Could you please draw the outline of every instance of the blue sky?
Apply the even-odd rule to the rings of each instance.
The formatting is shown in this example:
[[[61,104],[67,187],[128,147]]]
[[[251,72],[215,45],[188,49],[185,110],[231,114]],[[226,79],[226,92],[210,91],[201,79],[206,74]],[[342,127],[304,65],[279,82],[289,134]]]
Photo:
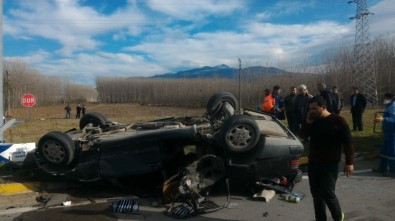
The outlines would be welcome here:
[[[121,77],[140,76],[149,76],[205,66],[213,66],[225,64],[231,67],[238,67],[238,57],[242,60],[243,67],[260,65],[277,67],[290,70],[300,67],[319,65],[323,52],[342,46],[352,47],[354,41],[355,21],[348,19],[356,14],[356,3],[347,4],[348,0],[3,0],[3,52],[6,60],[22,60],[45,75],[65,77],[77,83],[94,85],[95,76],[117,76]],[[371,36],[395,36],[395,0],[368,0],[369,11],[375,13],[369,17]]]

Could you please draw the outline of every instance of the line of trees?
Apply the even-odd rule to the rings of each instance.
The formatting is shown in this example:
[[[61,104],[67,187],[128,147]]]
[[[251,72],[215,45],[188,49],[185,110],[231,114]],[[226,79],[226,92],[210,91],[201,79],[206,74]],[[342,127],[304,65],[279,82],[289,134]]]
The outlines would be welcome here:
[[[234,79],[214,78],[186,79],[135,78],[101,77],[96,77],[96,89],[83,85],[74,84],[68,80],[60,77],[44,76],[21,61],[5,62],[4,85],[4,92],[6,113],[9,108],[20,107],[20,99],[24,93],[31,93],[35,95],[40,105],[50,105],[64,103],[77,103],[97,100],[104,103],[139,103],[145,105],[181,106],[190,107],[204,107],[208,99],[211,95],[220,91],[227,91],[239,96],[239,85],[238,76]],[[316,83],[323,82],[330,86],[336,85],[344,96],[347,105],[351,94],[353,65],[353,49],[349,46],[342,46],[323,53],[324,62],[312,73],[308,70],[309,64],[304,67],[287,68],[282,68],[296,74],[285,74],[269,76],[265,73],[242,73],[241,95],[242,107],[256,108],[262,102],[264,89],[271,89],[274,85],[278,85],[284,89],[283,95],[288,94],[288,88],[302,84],[307,85],[311,94],[317,94]],[[379,100],[380,104],[383,98],[383,94],[388,92],[395,93],[395,37],[382,37],[376,38],[373,42],[374,64]],[[359,88],[362,93],[365,89]]]
[[[227,91],[232,93],[237,97],[239,88],[238,79],[224,79],[220,78],[198,79],[163,79],[141,78],[127,78],[97,77],[96,83],[100,101],[106,103],[136,103],[156,105],[182,106],[191,107],[204,107],[209,97],[213,94],[220,91]],[[255,108],[262,102],[264,89],[271,89],[275,85],[280,85],[284,90],[283,95],[288,94],[288,88],[302,84],[307,85],[310,93],[314,95],[318,94],[316,87],[316,83],[323,82],[330,86],[336,85],[343,94],[347,105],[352,92],[353,52],[352,47],[346,46],[342,46],[335,50],[323,52],[324,64],[319,66],[313,74],[306,70],[301,73],[300,70],[292,71],[299,73],[272,76],[268,76],[263,73],[259,74],[255,73],[243,73],[241,98],[243,107]],[[389,92],[395,93],[395,38],[386,37],[379,37],[373,41],[373,47],[374,67],[376,75],[377,88],[380,104],[383,98],[383,94]],[[360,87],[360,91],[363,93],[364,89]]]
[[[14,60],[4,62],[3,83],[4,116],[11,116],[11,108],[21,107],[21,99],[24,94],[28,93],[33,94],[36,98],[37,104],[43,106],[59,104],[89,102],[97,100],[97,91],[89,86],[72,83],[70,80],[55,76],[46,76],[37,71],[21,60]]]

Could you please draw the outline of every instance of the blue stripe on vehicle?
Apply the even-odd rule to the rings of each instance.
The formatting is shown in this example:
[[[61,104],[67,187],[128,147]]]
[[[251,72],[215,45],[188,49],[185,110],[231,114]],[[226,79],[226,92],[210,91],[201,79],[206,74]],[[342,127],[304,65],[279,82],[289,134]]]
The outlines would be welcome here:
[[[0,144],[0,153],[3,152],[11,147],[13,144]]]
[[[0,162],[9,162],[9,159],[6,158],[0,155]]]

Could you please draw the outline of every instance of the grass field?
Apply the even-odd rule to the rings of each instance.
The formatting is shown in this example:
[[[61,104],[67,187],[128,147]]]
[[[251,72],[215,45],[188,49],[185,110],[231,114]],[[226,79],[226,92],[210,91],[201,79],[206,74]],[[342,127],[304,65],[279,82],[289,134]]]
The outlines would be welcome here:
[[[56,106],[38,107],[14,109],[11,112],[11,117],[24,122],[6,130],[4,134],[4,138],[7,142],[16,143],[38,142],[39,138],[48,132],[53,130],[64,131],[74,128],[78,128],[79,123],[79,119],[75,119],[75,103],[72,107],[72,119],[65,119],[64,106]],[[87,104],[87,111],[96,111],[101,112],[109,119],[115,122],[126,123],[131,123],[175,116],[187,116],[200,115],[204,114],[205,109],[194,109],[171,107],[149,106],[143,106],[136,104]],[[355,144],[355,149],[360,152],[375,151],[379,150],[382,141],[382,137],[380,133],[373,133],[373,125],[374,112],[383,110],[371,109],[364,112],[364,131],[360,132],[352,132],[353,140]],[[341,114],[349,123],[352,128],[351,116],[350,112],[346,109]],[[381,126],[379,123],[376,128],[380,130]]]
[[[10,117],[24,122],[6,130],[4,134],[4,138],[7,142],[14,143],[38,142],[39,138],[49,131],[57,130],[60,131],[66,131],[70,129],[79,127],[79,119],[75,119],[75,109],[76,105],[72,105],[72,119],[65,119],[64,105],[58,105],[56,106],[35,107],[29,108],[19,108],[11,110],[11,115]],[[95,111],[103,113],[109,120],[126,124],[150,120],[175,116],[191,116],[204,114],[204,109],[192,109],[171,107],[149,106],[143,106],[136,104],[87,104],[87,112]]]

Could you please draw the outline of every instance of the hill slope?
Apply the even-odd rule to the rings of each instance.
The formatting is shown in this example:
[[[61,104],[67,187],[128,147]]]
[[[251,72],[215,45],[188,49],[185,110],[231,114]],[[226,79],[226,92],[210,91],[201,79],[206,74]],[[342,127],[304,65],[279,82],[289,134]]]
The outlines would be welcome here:
[[[182,71],[175,73],[170,73],[155,75],[151,77],[153,78],[210,78],[214,77],[221,78],[233,78],[238,77],[239,69],[229,67],[229,66],[222,64],[214,67],[206,66],[199,68]],[[283,74],[287,74],[291,73],[277,68],[271,67],[253,66],[255,67],[249,67],[242,69],[242,74],[247,76],[262,75],[267,75],[267,76]]]

